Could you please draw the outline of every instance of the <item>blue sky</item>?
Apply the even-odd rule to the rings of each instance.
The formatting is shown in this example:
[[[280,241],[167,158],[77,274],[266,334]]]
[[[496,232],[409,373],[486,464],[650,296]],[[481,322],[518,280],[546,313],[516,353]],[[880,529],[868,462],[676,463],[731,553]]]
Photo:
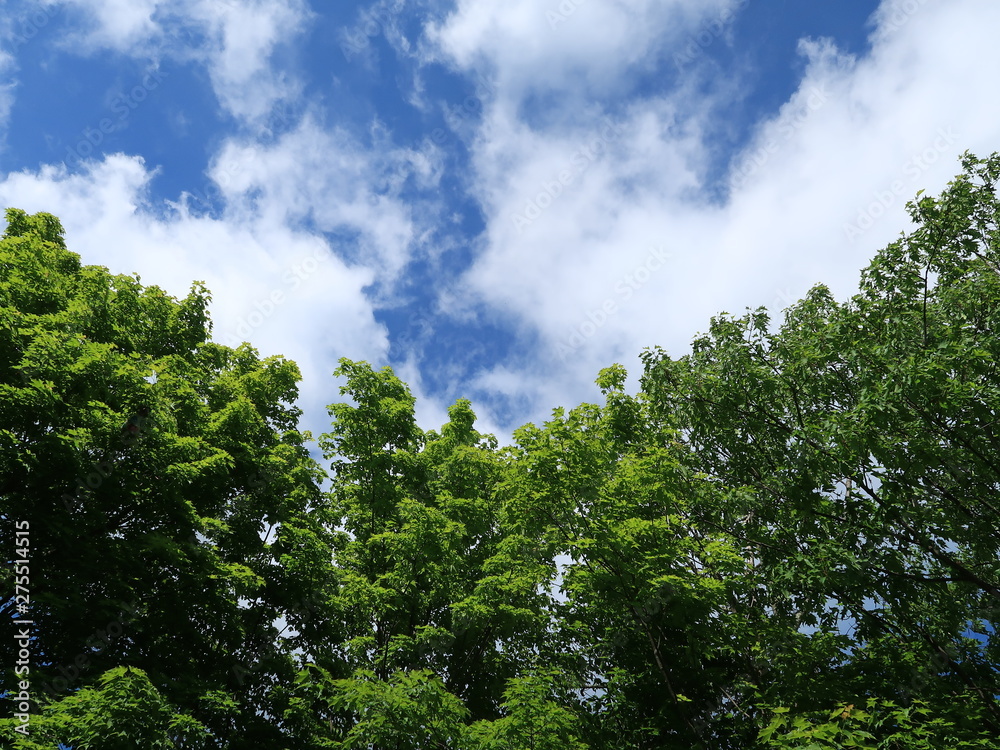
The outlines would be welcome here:
[[[59,215],[72,249],[93,262],[183,296],[196,278],[212,290],[215,338],[225,344],[248,340],[264,354],[284,354],[300,363],[305,427],[319,433],[329,426],[323,406],[339,398],[331,374],[340,356],[393,365],[418,396],[421,426],[435,429],[456,397],[471,397],[483,428],[505,439],[522,422],[544,420],[554,407],[598,398],[593,381],[601,367],[621,361],[636,380],[642,348],[658,344],[679,356],[714,314],[763,305],[777,311],[822,281],[842,300],[854,290],[860,268],[908,224],[903,206],[920,188],[938,192],[957,171],[960,152],[991,153],[1000,145],[1000,115],[993,77],[1000,64],[992,35],[1000,25],[1000,6],[990,0],[851,0],[835,3],[746,0],[439,0],[323,3],[300,0],[7,0],[0,23],[0,204]]]

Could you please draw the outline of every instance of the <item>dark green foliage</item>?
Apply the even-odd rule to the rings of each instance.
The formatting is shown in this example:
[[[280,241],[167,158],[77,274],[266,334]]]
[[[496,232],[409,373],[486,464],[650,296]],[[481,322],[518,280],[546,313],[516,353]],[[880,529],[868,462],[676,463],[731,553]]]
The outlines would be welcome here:
[[[917,228],[881,252],[863,274],[858,295],[838,305],[821,285],[786,312],[783,325],[771,332],[766,312],[714,319],[709,334],[696,341],[693,354],[674,361],[658,350],[647,353],[644,386],[660,415],[684,429],[699,469],[722,484],[750,489],[739,519],[716,513],[710,519],[753,551],[772,621],[795,619],[817,629],[809,639],[833,638],[842,653],[819,673],[803,672],[799,661],[782,664],[762,696],[765,702],[812,712],[873,699],[906,705],[925,700],[927,715],[945,726],[960,726],[971,716],[995,739],[1000,733],[1000,682],[997,671],[996,603],[1000,588],[1000,536],[996,523],[1000,469],[996,419],[1000,403],[996,364],[1000,349],[1000,248],[994,187],[1000,173],[1000,157],[982,161],[966,156],[963,173],[939,199],[923,197],[909,207]],[[978,641],[968,637],[971,628],[982,634]]]

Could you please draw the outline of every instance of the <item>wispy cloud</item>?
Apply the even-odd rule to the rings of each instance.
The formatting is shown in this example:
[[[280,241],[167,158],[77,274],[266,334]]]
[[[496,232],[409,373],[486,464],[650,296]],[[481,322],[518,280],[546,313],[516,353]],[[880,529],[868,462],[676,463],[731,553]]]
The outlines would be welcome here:
[[[64,5],[80,22],[69,27],[62,41],[63,47],[78,54],[91,54],[107,50],[137,58],[159,59],[170,58],[205,65],[221,107],[231,115],[253,122],[263,117],[277,100],[297,98],[301,85],[293,71],[283,70],[273,64],[272,56],[278,48],[290,44],[305,31],[312,16],[305,0],[256,0],[244,2],[235,0],[58,0],[45,6]]]

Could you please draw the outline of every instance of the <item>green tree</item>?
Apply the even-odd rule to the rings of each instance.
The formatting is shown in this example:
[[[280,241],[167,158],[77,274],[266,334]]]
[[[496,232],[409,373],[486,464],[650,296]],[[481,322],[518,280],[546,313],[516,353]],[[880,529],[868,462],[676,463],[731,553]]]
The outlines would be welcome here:
[[[550,568],[519,555],[530,549],[504,531],[497,494],[504,461],[494,438],[474,431],[475,417],[467,400],[460,400],[449,411],[450,421],[437,433],[416,427],[413,396],[388,367],[377,371],[366,363],[343,360],[335,374],[347,379],[340,392],[352,401],[329,406],[333,429],[320,441],[334,468],[331,504],[337,535],[334,550],[338,595],[332,606],[344,624],[344,636],[300,674],[288,721],[297,727],[299,741],[321,747],[352,748],[365,737],[377,747],[453,747],[459,741],[467,721],[489,721],[500,716],[508,681],[520,675],[523,660],[547,626],[542,611],[547,598],[537,590]],[[432,732],[437,746],[412,728],[429,725],[422,719],[402,719],[408,709],[416,716],[439,716]]]
[[[138,747],[162,750],[179,747],[192,748],[209,748],[210,731],[199,722],[168,704],[141,670],[129,668],[115,668],[102,675],[95,686],[82,688],[62,700],[49,703],[31,722],[29,737],[16,740],[8,736],[22,750],[47,750],[60,745],[76,748],[100,748],[104,750],[133,750]]]
[[[841,305],[820,285],[785,312],[784,322],[773,330],[765,310],[713,319],[709,333],[695,341],[692,354],[673,361],[660,349],[647,352],[643,386],[657,415],[681,428],[702,472],[723,486],[748,488],[740,504],[723,512],[710,509],[701,523],[721,527],[753,555],[755,573],[764,584],[756,603],[773,622],[799,623],[807,643],[826,642],[833,660],[824,666],[796,651],[794,659],[782,658],[774,640],[760,644],[774,667],[758,701],[807,715],[873,699],[904,707],[919,705],[923,720],[973,732],[987,730],[994,744],[1000,736],[997,617],[1000,588],[1000,540],[996,520],[1000,457],[996,418],[1000,405],[996,366],[1000,351],[1000,232],[995,187],[1000,171],[1000,156],[980,160],[966,154],[963,173],[938,198],[920,197],[908,207],[916,228],[882,250],[862,275],[859,293]],[[883,723],[874,735],[886,741],[896,730]]]
[[[482,721],[472,725],[468,731],[467,747],[476,750],[586,750],[587,746],[579,740],[578,717],[552,697],[552,685],[561,681],[558,674],[540,672],[512,679],[504,694],[504,717],[494,721]]]
[[[86,706],[105,706],[103,694],[136,688],[157,705],[202,723],[212,738],[228,747],[259,747],[281,735],[274,720],[283,708],[280,685],[294,677],[293,642],[277,638],[279,618],[298,626],[297,603],[329,577],[303,571],[306,559],[330,565],[324,527],[319,468],[310,458],[296,425],[296,365],[277,357],[261,361],[248,345],[235,350],[209,342],[208,293],[199,284],[180,302],[132,277],[110,275],[105,268],[84,265],[65,247],[59,222],[53,216],[10,210],[0,248],[0,545],[8,557],[14,549],[15,522],[30,528],[31,691],[36,701],[58,705],[45,708],[45,716],[78,716]],[[5,688],[17,693],[11,636],[1,646]],[[106,717],[108,734],[131,731],[127,712],[110,712]],[[112,679],[122,666],[149,681]],[[7,597],[0,608],[8,621],[17,601]],[[4,566],[5,589],[12,591],[12,566]],[[0,731],[9,743],[15,722],[6,721]],[[77,747],[111,747],[81,739]]]
[[[764,676],[758,649],[760,637],[736,602],[754,595],[753,570],[730,534],[701,520],[708,511],[726,512],[740,494],[703,480],[692,466],[680,432],[665,420],[655,419],[644,393],[632,398],[624,393],[625,370],[618,365],[604,370],[597,381],[606,399],[605,405],[585,404],[568,412],[559,409],[541,429],[529,424],[515,433],[516,447],[506,489],[510,523],[525,536],[543,540],[549,557],[562,562],[560,594],[552,603],[554,636],[544,657],[559,666],[581,724],[581,738],[592,747],[651,748],[746,747],[756,732],[746,696]],[[733,714],[742,721],[726,723]]]

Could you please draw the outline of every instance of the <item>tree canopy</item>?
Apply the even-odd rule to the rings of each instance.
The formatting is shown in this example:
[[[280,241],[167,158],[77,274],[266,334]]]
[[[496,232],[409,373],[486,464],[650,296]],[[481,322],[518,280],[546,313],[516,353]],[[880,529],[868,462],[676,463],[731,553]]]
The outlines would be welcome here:
[[[0,741],[18,750],[145,748],[568,750],[628,748],[992,748],[1000,744],[1000,529],[999,379],[1000,335],[1000,157],[964,156],[961,173],[937,198],[920,194],[908,206],[914,227],[879,253],[861,275],[858,293],[841,303],[821,284],[777,317],[763,309],[716,317],[684,357],[647,349],[638,393],[626,393],[627,372],[616,364],[598,374],[602,403],[554,410],[548,422],[520,427],[508,447],[477,431],[470,401],[456,401],[439,432],[417,426],[412,393],[391,370],[343,358],[329,432],[318,439],[330,472],[309,456],[310,434],[298,430],[297,367],[290,361],[212,342],[208,292],[197,282],[184,300],[79,260],[54,216],[9,210],[0,249],[0,538],[5,558],[2,609],[13,629],[0,646],[7,718],[0,719]],[[29,716],[15,716],[21,693],[30,695]]]

